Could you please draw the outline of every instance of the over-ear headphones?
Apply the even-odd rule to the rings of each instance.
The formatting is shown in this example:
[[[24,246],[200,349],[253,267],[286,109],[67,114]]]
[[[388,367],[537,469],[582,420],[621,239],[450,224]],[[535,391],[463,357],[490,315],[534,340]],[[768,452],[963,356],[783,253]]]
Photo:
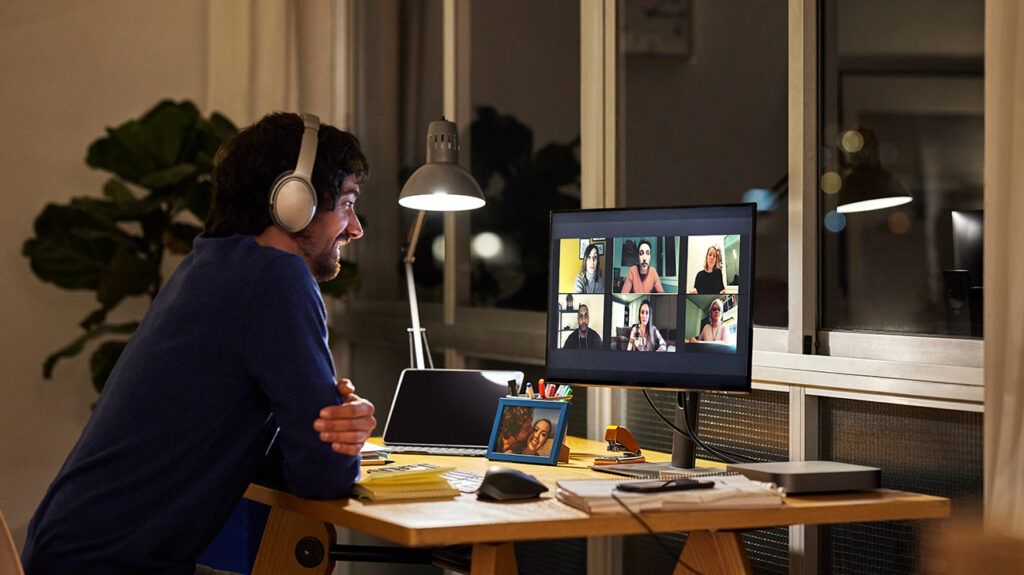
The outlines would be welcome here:
[[[313,218],[317,205],[317,195],[311,180],[312,172],[316,155],[320,122],[317,116],[310,114],[302,114],[304,129],[298,159],[294,170],[282,173],[273,183],[269,196],[269,208],[272,219],[278,226],[291,233],[299,232],[307,226]]]

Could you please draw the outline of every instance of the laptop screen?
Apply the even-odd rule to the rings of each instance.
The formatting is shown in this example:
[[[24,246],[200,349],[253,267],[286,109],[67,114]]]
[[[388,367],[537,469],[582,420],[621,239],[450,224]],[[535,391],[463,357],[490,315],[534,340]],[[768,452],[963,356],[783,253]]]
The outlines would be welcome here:
[[[523,382],[524,374],[518,371],[436,370],[421,370],[407,369],[402,372],[383,434],[384,443],[406,445],[486,448],[497,411],[499,399],[509,394],[508,381],[515,380],[517,387]]]

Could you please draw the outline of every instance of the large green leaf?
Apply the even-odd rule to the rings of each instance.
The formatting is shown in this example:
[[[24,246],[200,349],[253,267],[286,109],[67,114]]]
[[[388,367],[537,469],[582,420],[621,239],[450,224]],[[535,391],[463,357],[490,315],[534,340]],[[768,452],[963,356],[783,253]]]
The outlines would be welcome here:
[[[65,289],[96,289],[99,284],[101,274],[115,254],[121,242],[113,239],[109,235],[95,232],[107,228],[91,214],[76,208],[51,204],[47,206],[34,223],[36,237],[26,241],[23,247],[23,254],[30,258],[31,269],[43,281],[51,282]]]
[[[86,160],[89,165],[112,172],[125,180],[145,186],[145,179],[187,161],[182,152],[188,143],[193,141],[199,119],[198,109],[190,102],[175,103],[168,100],[161,102],[139,120],[131,120],[115,128],[107,128],[108,135],[93,142],[89,149]]]
[[[66,346],[46,358],[43,365],[43,374],[45,378],[49,379],[57,362],[64,357],[72,357],[80,353],[86,344],[94,338],[109,334],[129,334],[134,332],[139,326],[139,322],[128,322],[119,324],[104,324],[95,326]]]
[[[111,340],[103,343],[96,349],[90,359],[90,369],[92,384],[97,391],[101,393],[120,356],[127,345],[127,340]]]
[[[155,189],[165,188],[178,185],[188,178],[194,177],[197,172],[196,166],[189,163],[182,163],[142,176],[139,180],[139,184],[148,188]]]
[[[144,149],[149,157],[161,168],[167,168],[183,161],[182,152],[193,137],[200,120],[199,111],[193,103],[186,101],[175,103],[169,100],[165,100],[146,113],[141,120],[146,137]]]
[[[135,198],[130,189],[121,181],[115,178],[111,178],[104,184],[103,195],[114,202],[120,204],[124,204],[134,202]]]
[[[120,249],[109,264],[102,272],[97,290],[97,298],[105,308],[110,309],[114,307],[126,296],[146,294],[158,278],[158,263],[154,260],[141,257],[138,252],[128,249]]]

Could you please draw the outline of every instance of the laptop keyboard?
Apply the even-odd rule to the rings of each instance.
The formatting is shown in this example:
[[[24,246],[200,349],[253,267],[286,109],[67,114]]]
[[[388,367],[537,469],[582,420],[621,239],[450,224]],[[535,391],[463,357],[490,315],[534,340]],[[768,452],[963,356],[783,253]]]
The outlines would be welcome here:
[[[388,444],[382,449],[389,453],[405,453],[435,455],[460,456],[486,456],[487,450],[483,448],[436,447],[424,446],[394,445]]]
[[[465,471],[455,470],[442,475],[449,483],[452,487],[464,493],[475,493],[480,486],[483,480],[483,475]]]

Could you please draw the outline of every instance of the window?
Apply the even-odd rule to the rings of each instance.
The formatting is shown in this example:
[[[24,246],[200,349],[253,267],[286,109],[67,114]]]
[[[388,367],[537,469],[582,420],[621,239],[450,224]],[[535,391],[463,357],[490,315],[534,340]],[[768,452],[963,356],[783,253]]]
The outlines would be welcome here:
[[[860,330],[981,337],[982,283],[983,36],[984,4],[981,0],[874,2],[831,0],[825,4],[823,20],[820,155],[821,320],[823,329]],[[887,198],[906,203],[867,211],[850,211]]]
[[[579,83],[580,10],[578,0],[485,0],[471,3],[471,35],[470,98],[473,110],[471,169],[485,193],[488,205],[471,213],[471,299],[474,306],[546,311],[548,214],[551,210],[580,208],[579,175],[580,100]]]
[[[742,2],[626,2],[620,17],[624,18],[621,63],[623,70],[625,103],[618,120],[625,163],[623,206],[636,207],[754,202],[758,203],[754,323],[763,326],[786,326],[788,273],[787,264],[788,211],[787,144],[787,1],[757,2],[757,17],[751,17],[752,6]]]

